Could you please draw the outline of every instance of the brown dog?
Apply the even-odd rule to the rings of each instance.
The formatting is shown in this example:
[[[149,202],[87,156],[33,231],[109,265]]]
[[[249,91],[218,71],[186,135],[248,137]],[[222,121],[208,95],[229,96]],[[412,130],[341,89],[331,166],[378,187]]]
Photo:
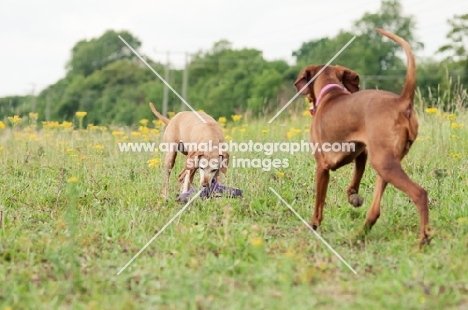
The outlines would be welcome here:
[[[329,179],[329,170],[333,171],[354,161],[355,167],[351,183],[347,189],[348,202],[357,208],[362,205],[364,199],[357,194],[368,156],[371,164],[378,173],[372,206],[368,212],[362,232],[362,236],[369,231],[379,218],[381,198],[387,184],[390,183],[407,194],[417,206],[420,216],[420,245],[429,244],[428,229],[428,200],[426,190],[411,180],[402,168],[401,161],[408,152],[417,135],[418,123],[413,107],[413,102],[416,79],[415,60],[408,43],[398,36],[380,29],[375,29],[381,34],[400,44],[405,51],[407,58],[407,67],[406,81],[401,94],[397,95],[387,91],[371,90],[359,91],[359,75],[355,72],[342,66],[329,66],[311,83],[304,89],[306,85],[324,66],[309,66],[302,71],[295,83],[297,90],[306,95],[314,105],[311,111],[314,117],[310,130],[311,141],[317,143],[319,147],[325,143],[354,142],[355,150],[343,150],[336,152],[315,152],[314,156],[317,162],[316,175],[316,201],[312,225],[315,230],[321,223]],[[347,88],[342,88],[341,83]]]
[[[179,175],[178,179],[181,184],[181,194],[186,192],[190,189],[196,169],[200,169],[200,186],[206,187],[210,187],[213,179],[218,180],[220,171],[226,174],[229,161],[229,155],[220,145],[225,142],[223,130],[215,120],[210,116],[202,112],[198,112],[198,116],[193,112],[181,112],[176,115],[170,120],[163,116],[157,111],[152,103],[149,103],[152,112],[163,122],[167,125],[163,138],[164,145],[166,149],[165,164],[165,168],[166,176],[162,191],[164,197],[168,199],[168,186],[171,170],[173,169],[178,150],[187,156],[184,169]],[[205,119],[205,124],[199,117]]]

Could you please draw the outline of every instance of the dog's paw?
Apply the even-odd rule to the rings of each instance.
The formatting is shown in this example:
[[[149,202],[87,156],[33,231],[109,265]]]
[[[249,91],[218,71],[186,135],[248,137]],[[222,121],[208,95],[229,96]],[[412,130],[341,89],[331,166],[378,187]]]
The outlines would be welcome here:
[[[357,194],[353,194],[349,196],[349,203],[355,207],[357,208],[358,207],[362,206],[364,201],[364,198]]]
[[[422,249],[430,245],[431,240],[435,237],[435,230],[431,228],[427,227],[425,230],[424,235],[420,238],[419,247],[421,249]]]

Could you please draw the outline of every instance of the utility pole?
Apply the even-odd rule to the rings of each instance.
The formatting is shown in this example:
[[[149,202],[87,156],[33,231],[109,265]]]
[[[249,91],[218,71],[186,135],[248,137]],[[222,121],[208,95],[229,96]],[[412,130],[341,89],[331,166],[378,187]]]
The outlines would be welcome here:
[[[170,54],[180,54],[185,55],[185,64],[183,72],[183,76],[181,96],[187,101],[188,82],[189,66],[190,53],[181,51],[159,51],[154,49],[155,54],[161,54],[165,53],[167,58],[166,62],[164,79],[169,83],[170,61]],[[167,113],[168,95],[169,92],[167,86],[164,86],[163,101],[163,105],[162,114],[164,115]],[[181,101],[181,111],[184,111],[186,109],[185,104]]]
[[[162,114],[165,116],[167,116],[168,106],[168,92],[169,90],[165,83],[164,85],[163,100]],[[170,57],[170,53],[168,50],[167,55],[167,59],[165,69],[165,74],[164,78],[167,83],[169,83],[169,75]]]
[[[187,53],[185,53],[185,65],[183,73],[182,93],[182,97],[187,101],[187,97],[188,81],[189,54]],[[185,111],[185,104],[183,101],[181,104],[181,111]]]

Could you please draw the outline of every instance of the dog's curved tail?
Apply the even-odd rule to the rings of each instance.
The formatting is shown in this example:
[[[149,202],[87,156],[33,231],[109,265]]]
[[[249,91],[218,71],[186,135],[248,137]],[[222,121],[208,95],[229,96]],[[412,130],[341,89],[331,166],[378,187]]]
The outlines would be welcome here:
[[[155,108],[153,104],[154,103],[149,102],[150,109],[152,110],[152,111],[156,116],[159,119],[164,123],[167,125],[169,124],[170,120],[158,112]]]
[[[400,96],[403,99],[408,99],[413,101],[414,97],[414,93],[416,86],[416,68],[414,56],[411,50],[410,46],[407,41],[400,37],[396,35],[379,28],[376,28],[376,31],[380,33],[380,34],[389,38],[397,43],[402,46],[406,54],[407,58],[407,66],[406,81],[402,92]]]

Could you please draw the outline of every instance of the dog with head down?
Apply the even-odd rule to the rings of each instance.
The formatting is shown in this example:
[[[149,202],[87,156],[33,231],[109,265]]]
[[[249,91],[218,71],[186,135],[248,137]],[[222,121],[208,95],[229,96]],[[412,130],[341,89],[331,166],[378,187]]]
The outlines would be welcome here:
[[[172,119],[168,119],[157,111],[152,103],[149,103],[151,110],[166,126],[163,138],[163,142],[167,146],[173,146],[166,150],[164,163],[165,169],[165,179],[162,190],[162,194],[167,200],[168,196],[168,186],[171,172],[174,166],[178,151],[186,156],[185,165],[178,178],[180,186],[180,194],[188,192],[192,185],[194,176],[196,171],[200,169],[200,187],[209,188],[214,180],[219,184],[220,172],[226,175],[229,162],[229,154],[224,150],[222,146],[225,142],[224,133],[219,124],[209,115],[203,112],[192,112],[186,111],[176,114]]]

